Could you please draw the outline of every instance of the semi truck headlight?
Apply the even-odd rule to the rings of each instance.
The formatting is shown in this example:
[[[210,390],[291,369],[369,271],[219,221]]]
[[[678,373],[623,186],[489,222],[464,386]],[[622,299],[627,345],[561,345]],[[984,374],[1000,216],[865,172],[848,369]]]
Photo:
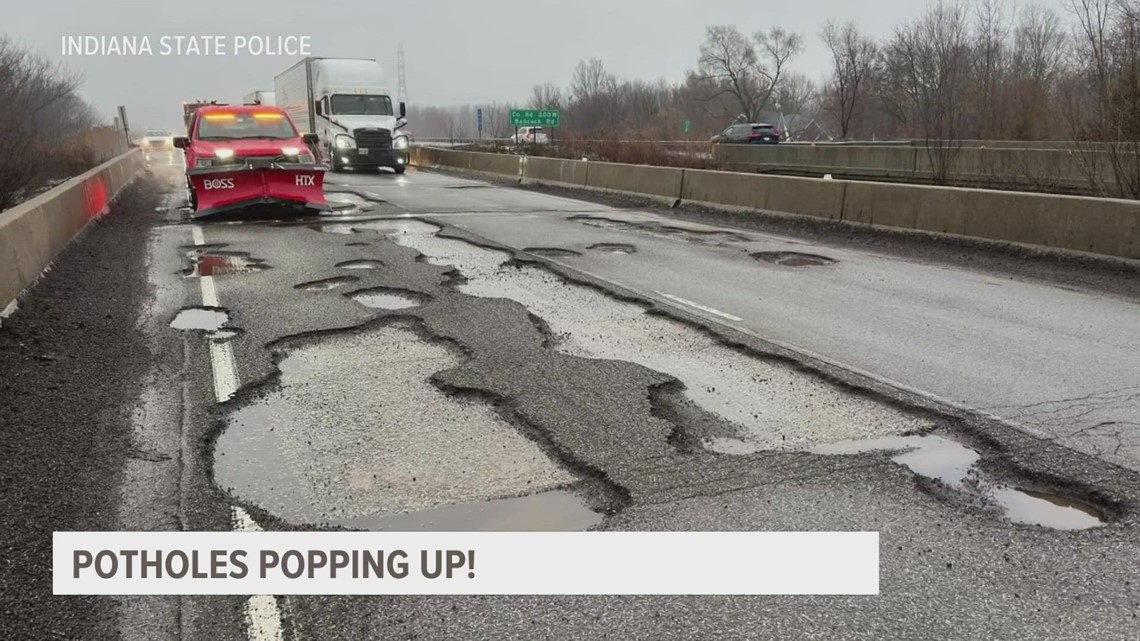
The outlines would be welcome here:
[[[219,160],[227,160],[233,158],[234,154],[233,149],[224,148],[220,148],[215,150],[215,157]]]
[[[393,148],[399,150],[407,149],[409,145],[408,140],[406,136],[397,136],[393,141]]]
[[[340,149],[351,149],[356,148],[356,144],[354,140],[351,136],[343,135],[337,135],[335,139],[335,146]]]

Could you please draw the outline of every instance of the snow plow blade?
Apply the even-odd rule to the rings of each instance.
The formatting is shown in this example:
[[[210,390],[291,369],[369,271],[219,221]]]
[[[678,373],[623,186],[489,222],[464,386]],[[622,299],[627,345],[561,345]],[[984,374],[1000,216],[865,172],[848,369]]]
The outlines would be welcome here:
[[[323,165],[271,162],[260,163],[247,162],[243,164],[189,169],[187,175],[197,199],[193,218],[222,217],[262,217],[303,216],[331,210],[324,196],[323,180],[327,167]]]

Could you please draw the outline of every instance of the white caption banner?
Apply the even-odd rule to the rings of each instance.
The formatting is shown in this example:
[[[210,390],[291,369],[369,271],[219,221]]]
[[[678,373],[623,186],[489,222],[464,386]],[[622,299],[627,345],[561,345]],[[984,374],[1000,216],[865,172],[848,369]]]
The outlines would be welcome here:
[[[572,532],[543,533],[489,532],[370,533],[366,532],[58,532],[54,534],[53,593],[68,595],[373,595],[396,594],[427,595],[757,595],[802,594],[876,595],[879,588],[879,535],[875,532]]]

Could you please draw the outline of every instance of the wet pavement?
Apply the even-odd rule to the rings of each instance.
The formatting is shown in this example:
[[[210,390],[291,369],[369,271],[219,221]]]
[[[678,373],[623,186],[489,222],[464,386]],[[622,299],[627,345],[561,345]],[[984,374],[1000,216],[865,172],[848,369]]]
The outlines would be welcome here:
[[[147,276],[128,309],[139,321],[99,324],[103,333],[144,327],[147,347],[120,359],[121,345],[98,339],[99,359],[77,365],[86,380],[115,381],[130,393],[107,395],[122,412],[100,412],[91,425],[122,425],[122,435],[91,450],[127,442],[116,523],[76,521],[106,528],[283,530],[322,528],[382,531],[768,530],[878,531],[881,535],[881,594],[875,597],[442,597],[125,600],[97,630],[127,638],[242,639],[258,630],[287,639],[782,638],[875,639],[1041,638],[1132,639],[1140,628],[1138,474],[996,419],[993,403],[941,403],[914,377],[897,386],[765,339],[787,337],[776,316],[881,276],[887,264],[949,282],[993,279],[840,247],[820,247],[416,171],[405,175],[329,175],[347,207],[316,222],[187,225],[175,194],[139,205],[152,218],[138,272]],[[1078,405],[1120,430],[1134,420],[1124,384],[1074,404],[1029,406],[1007,385],[990,393],[1046,427],[1063,422],[1084,429]],[[59,356],[48,335],[6,343],[0,334],[0,358],[23,375],[11,384],[50,398]],[[98,269],[72,267],[59,265],[94,302],[122,300]],[[693,288],[675,275],[702,262],[732,288]],[[1095,335],[1112,344],[1121,338],[1085,310],[1074,346]],[[966,308],[958,310],[960,361],[972,363]],[[18,417],[52,404],[20,392],[12,406]],[[26,312],[52,328],[52,312],[33,297],[13,318]],[[1069,302],[1086,294],[1034,284],[1031,293]],[[981,356],[962,377],[1005,379]],[[1033,300],[1020,284],[1003,282],[1012,306]],[[1096,383],[1128,363],[1123,354],[1098,373],[1079,369]],[[865,341],[875,324],[842,332],[849,345]],[[803,326],[823,336],[841,330],[823,319]],[[25,468],[30,480],[65,471],[40,465]],[[890,281],[900,302],[913,294],[910,284]],[[37,486],[12,477],[17,497]],[[1119,316],[1117,299],[1093,303]],[[17,435],[16,446],[32,450],[36,440]],[[63,334],[85,321],[67,314]],[[744,281],[764,287],[739,295]],[[82,629],[63,622],[64,637]]]

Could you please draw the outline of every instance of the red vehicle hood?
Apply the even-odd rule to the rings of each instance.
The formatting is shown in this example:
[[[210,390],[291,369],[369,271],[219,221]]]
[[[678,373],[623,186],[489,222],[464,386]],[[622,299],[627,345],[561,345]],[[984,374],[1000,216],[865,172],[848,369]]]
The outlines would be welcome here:
[[[211,141],[201,140],[195,140],[193,144],[193,152],[198,155],[205,156],[214,156],[217,149],[232,149],[236,157],[251,156],[267,156],[280,154],[283,147],[295,147],[304,152],[307,147],[300,137],[286,139],[251,139]]]

